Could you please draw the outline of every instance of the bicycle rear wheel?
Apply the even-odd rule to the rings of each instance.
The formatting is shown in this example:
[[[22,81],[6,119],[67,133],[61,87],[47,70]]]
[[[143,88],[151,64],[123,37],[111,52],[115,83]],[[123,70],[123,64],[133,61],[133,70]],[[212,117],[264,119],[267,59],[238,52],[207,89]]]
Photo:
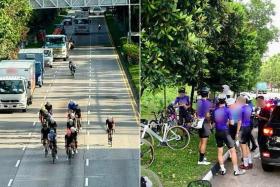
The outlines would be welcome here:
[[[154,159],[154,149],[151,143],[148,141],[144,139],[141,139],[141,144],[140,142],[141,147],[140,154],[141,161],[141,165],[147,168],[148,167],[153,163]]]
[[[173,127],[172,127],[167,131],[166,142],[169,147],[174,150],[178,150],[186,148],[188,145],[190,140],[190,136],[188,132],[183,127],[175,126]]]
[[[154,146],[154,141],[153,137],[150,133],[146,132],[145,131],[144,139],[148,141]],[[143,128],[142,126],[141,128],[140,135],[141,137],[139,138],[142,138]]]
[[[56,156],[56,152],[54,148],[52,148],[52,155],[53,165],[55,162]]]
[[[72,156],[71,148],[68,148],[67,152],[68,160],[69,164],[71,164],[71,160]]]

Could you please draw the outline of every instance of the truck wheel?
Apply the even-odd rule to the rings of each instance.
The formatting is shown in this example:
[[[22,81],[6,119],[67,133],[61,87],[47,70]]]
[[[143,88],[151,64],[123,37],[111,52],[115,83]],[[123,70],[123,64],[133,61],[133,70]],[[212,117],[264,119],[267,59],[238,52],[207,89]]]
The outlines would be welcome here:
[[[269,172],[273,171],[274,167],[273,169],[273,166],[262,163],[262,167],[264,171]]]

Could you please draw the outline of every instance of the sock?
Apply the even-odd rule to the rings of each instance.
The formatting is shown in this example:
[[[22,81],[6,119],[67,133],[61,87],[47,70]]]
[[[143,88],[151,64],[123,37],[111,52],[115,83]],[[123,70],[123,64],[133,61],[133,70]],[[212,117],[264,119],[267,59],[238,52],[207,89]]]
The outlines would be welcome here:
[[[220,169],[223,171],[225,171],[225,168],[223,163],[221,166],[220,164]]]
[[[248,156],[248,163],[251,164],[252,164],[252,155],[250,153]]]
[[[248,163],[249,161],[248,157],[244,157],[246,158],[243,158],[243,162],[245,167],[248,167]]]
[[[201,163],[204,159],[204,155],[206,154],[200,153],[199,160]]]
[[[237,165],[234,165],[233,168],[235,172],[239,170]]]

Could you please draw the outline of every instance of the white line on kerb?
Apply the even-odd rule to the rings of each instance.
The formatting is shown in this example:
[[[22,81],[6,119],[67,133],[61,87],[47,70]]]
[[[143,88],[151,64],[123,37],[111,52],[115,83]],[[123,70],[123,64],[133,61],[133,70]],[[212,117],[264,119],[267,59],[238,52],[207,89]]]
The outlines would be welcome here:
[[[87,150],[89,150],[89,145],[87,145]]]
[[[88,178],[85,178],[85,186],[88,186]]]
[[[10,187],[13,181],[13,179],[10,179],[8,185],[8,187]]]
[[[88,106],[90,106],[90,102],[88,102]]]
[[[33,122],[33,126],[37,125],[36,124],[36,122]]]
[[[88,114],[90,114],[90,111],[88,111]]]
[[[17,162],[15,166],[16,167],[18,167],[21,161],[19,160],[17,160]]]
[[[88,121],[88,126],[90,123],[90,121]]]
[[[31,132],[30,131],[28,135],[31,136]]]
[[[23,152],[26,148],[26,146],[25,146],[22,148]]]
[[[86,159],[86,166],[89,166],[89,159]]]

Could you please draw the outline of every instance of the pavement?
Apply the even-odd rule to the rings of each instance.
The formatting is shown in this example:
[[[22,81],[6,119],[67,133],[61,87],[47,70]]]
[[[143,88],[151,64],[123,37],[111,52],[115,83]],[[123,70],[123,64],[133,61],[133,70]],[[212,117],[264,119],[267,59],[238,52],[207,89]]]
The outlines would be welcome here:
[[[227,174],[223,176],[221,175],[215,175],[211,181],[212,186],[215,187],[266,187],[264,186],[271,187],[279,187],[280,179],[279,177],[280,173],[280,168],[274,168],[276,169],[272,172],[267,172],[263,171],[261,164],[261,160],[258,158],[253,158],[253,169],[249,170],[247,170],[245,174],[240,176],[234,176],[233,173],[233,169],[232,164],[230,159],[225,162],[225,167],[227,170]],[[253,134],[256,138],[257,134],[257,129],[254,129]],[[253,156],[259,153],[258,149],[256,151],[252,153]],[[239,153],[239,159],[240,157],[240,151]]]
[[[70,187],[83,186],[106,187],[114,186],[121,187],[133,187],[139,185],[139,133],[137,123],[138,119],[135,102],[132,98],[131,92],[125,75],[121,68],[118,58],[108,32],[104,17],[94,17],[91,27],[92,33],[88,35],[72,35],[77,48],[70,52],[70,58],[78,65],[75,77],[71,76],[68,67],[68,61],[55,60],[53,68],[47,68],[43,87],[35,89],[33,102],[26,113],[18,111],[0,113],[0,187],[12,186],[17,187]],[[38,112],[40,108],[46,101],[52,102],[53,106],[54,117],[58,124],[58,159],[54,165],[49,155],[46,159],[40,140],[40,133],[41,125],[38,121]],[[64,144],[64,137],[66,126],[67,103],[71,99],[75,100],[83,111],[82,128],[78,138],[79,150],[70,164],[66,159]],[[104,122],[108,116],[114,116],[116,123],[116,130],[113,136],[113,143],[112,147],[108,145]],[[94,31],[99,22],[103,25],[101,32]],[[66,32],[71,33],[71,28],[66,28]]]

